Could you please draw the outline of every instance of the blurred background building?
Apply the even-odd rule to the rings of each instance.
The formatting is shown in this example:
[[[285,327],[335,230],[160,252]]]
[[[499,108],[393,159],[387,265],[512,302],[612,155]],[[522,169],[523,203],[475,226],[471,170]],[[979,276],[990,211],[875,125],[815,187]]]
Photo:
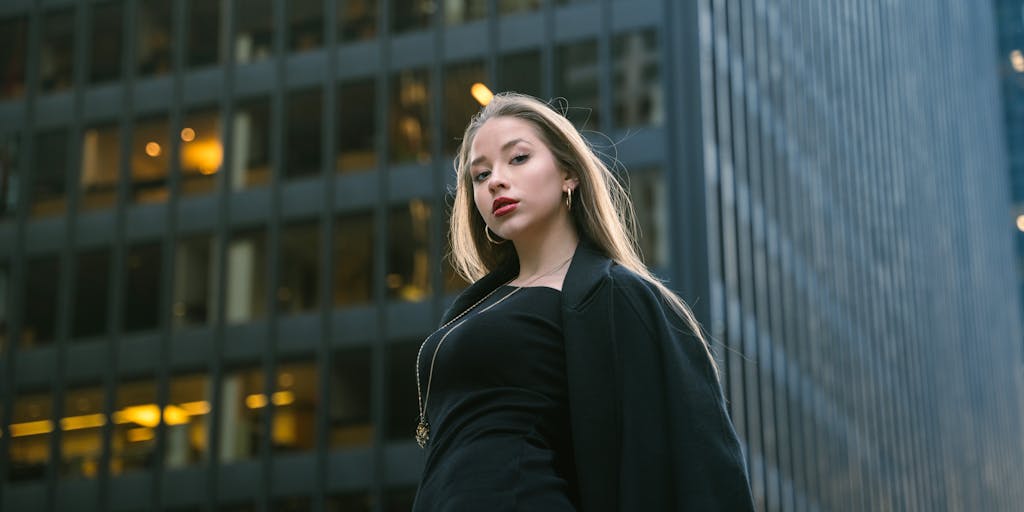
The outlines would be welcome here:
[[[1016,237],[1017,273],[1020,295],[1024,301],[1024,0],[996,0],[995,4],[998,29],[998,49],[1000,57],[999,73],[1002,83],[1005,118],[1006,137],[1008,149],[1008,164],[1012,186],[1013,212],[1018,230]]]
[[[284,510],[383,511],[409,509],[422,461],[412,437],[416,413],[414,363],[417,347],[462,285],[446,262],[445,224],[457,137],[477,107],[474,84],[552,98],[622,170],[637,203],[647,261],[691,303],[714,338],[733,417],[747,448],[753,488],[761,510],[1011,510],[1024,502],[1021,295],[1006,276],[1014,266],[1006,162],[1016,166],[1020,202],[1021,123],[1004,132],[1000,85],[1022,81],[1006,36],[997,48],[994,7],[976,2],[759,0],[4,0],[0,5],[0,373],[0,507],[4,510]],[[1021,109],[1020,88],[1005,103]]]

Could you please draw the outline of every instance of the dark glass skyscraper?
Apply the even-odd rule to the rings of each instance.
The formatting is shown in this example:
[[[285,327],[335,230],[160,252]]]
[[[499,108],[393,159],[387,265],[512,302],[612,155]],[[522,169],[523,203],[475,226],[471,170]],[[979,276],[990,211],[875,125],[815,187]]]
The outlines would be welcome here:
[[[1012,510],[1023,501],[1021,301],[1007,274],[1014,265],[998,68],[994,18],[991,7],[964,1],[589,0],[10,0],[0,3],[0,445],[0,508],[7,510],[290,510],[375,511],[408,510],[422,459],[414,442],[416,349],[463,284],[447,266],[445,226],[453,176],[451,158],[466,123],[479,106],[471,93],[476,83],[548,97],[616,163],[637,204],[645,259],[692,305],[713,338],[731,411],[746,448],[754,493],[762,510]]]

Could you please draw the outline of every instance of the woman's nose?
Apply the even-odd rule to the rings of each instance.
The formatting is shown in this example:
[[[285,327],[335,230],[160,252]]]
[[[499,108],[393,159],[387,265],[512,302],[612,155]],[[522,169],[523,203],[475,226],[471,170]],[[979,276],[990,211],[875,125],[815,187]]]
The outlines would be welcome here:
[[[490,179],[488,180],[488,184],[489,188],[492,193],[502,188],[507,188],[507,183],[506,178],[504,172],[496,169],[492,169]]]

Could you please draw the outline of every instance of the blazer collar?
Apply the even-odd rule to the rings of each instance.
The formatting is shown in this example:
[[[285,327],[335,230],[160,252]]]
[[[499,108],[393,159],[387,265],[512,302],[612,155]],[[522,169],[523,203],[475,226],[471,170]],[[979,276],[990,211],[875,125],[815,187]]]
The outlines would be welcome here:
[[[612,262],[595,244],[586,237],[582,237],[575,251],[563,285],[563,306],[569,309],[578,309],[591,292],[609,273]],[[518,273],[518,260],[514,259],[508,263],[494,270],[468,287],[465,291],[461,293],[444,315],[441,324],[446,323],[498,287],[514,278]]]

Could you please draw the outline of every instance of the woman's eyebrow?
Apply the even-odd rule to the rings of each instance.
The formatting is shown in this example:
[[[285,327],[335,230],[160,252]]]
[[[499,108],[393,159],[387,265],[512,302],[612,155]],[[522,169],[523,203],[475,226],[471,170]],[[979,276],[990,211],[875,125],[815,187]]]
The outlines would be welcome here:
[[[520,142],[529,143],[526,139],[521,138],[517,138],[509,141],[502,145],[501,150],[503,152],[507,151],[511,147]],[[474,159],[473,159],[470,165],[471,167],[477,165],[482,162],[486,160],[486,156],[480,156]]]

